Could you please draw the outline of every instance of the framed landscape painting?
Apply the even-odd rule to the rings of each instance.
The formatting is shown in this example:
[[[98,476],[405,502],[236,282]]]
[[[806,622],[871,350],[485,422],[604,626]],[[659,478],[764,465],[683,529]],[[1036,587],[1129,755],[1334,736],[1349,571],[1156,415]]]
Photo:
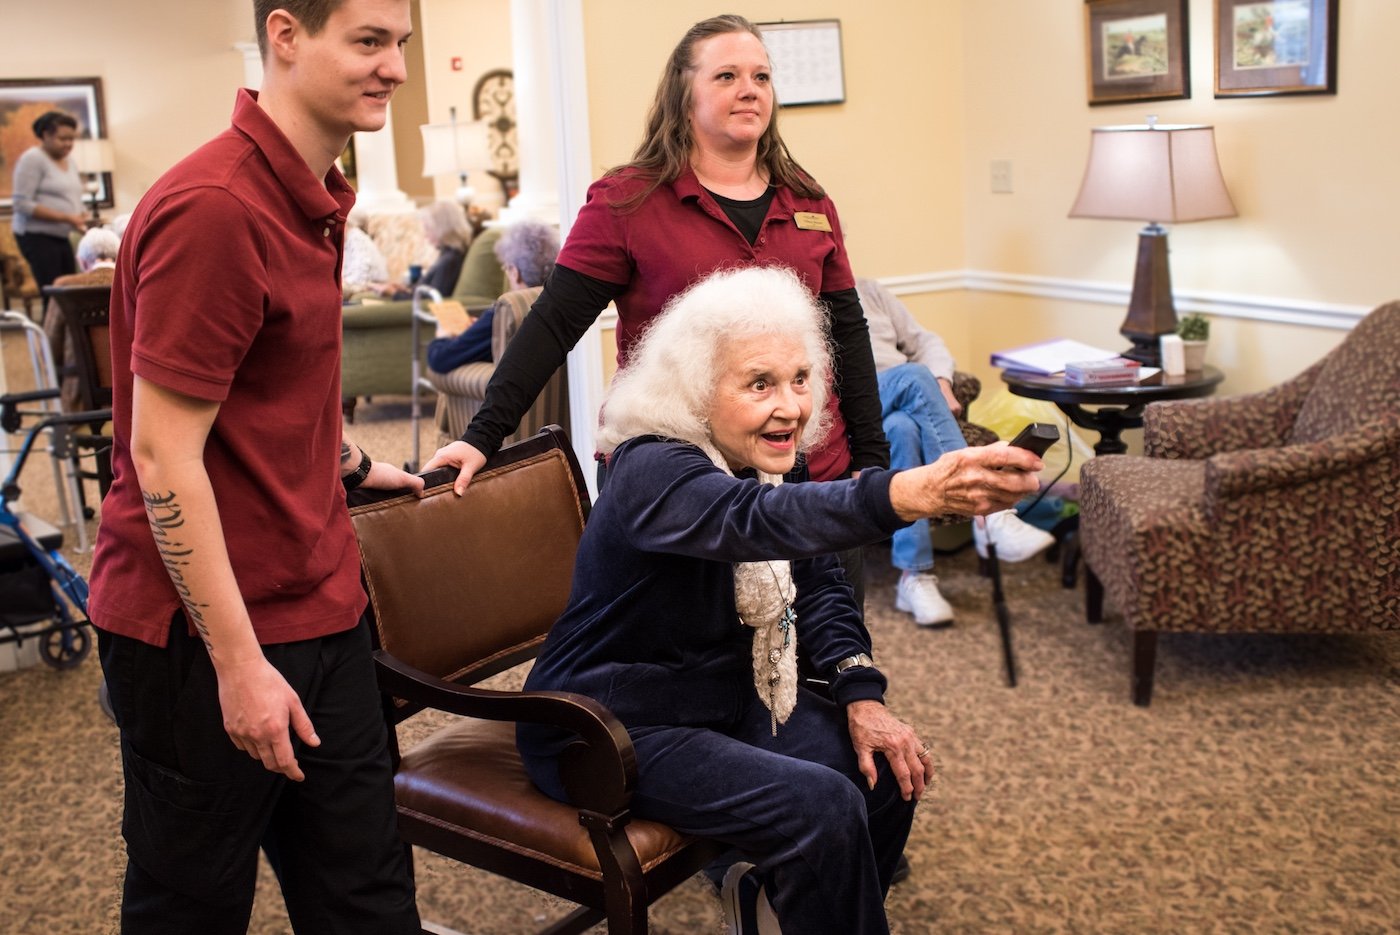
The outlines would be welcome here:
[[[1216,97],[1336,93],[1337,53],[1337,20],[1339,0],[1216,0]]]
[[[1088,79],[1088,102],[1093,105],[1185,98],[1190,96],[1189,61],[1187,38],[1187,0],[1086,0],[1085,8]]]
[[[32,129],[32,122],[48,110],[60,110],[71,115],[78,121],[78,137],[95,138],[106,136],[105,118],[100,77],[84,78],[0,79],[0,214],[10,214],[13,209],[13,172],[15,162],[24,151],[38,143]],[[98,178],[97,207],[111,207],[113,202],[111,173],[103,173]]]

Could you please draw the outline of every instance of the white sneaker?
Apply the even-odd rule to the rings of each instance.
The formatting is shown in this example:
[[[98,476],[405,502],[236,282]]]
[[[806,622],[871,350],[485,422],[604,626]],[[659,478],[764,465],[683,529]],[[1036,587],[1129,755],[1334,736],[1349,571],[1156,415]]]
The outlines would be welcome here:
[[[896,590],[895,606],[897,610],[913,614],[916,624],[926,627],[944,627],[952,625],[954,618],[953,608],[940,592],[937,585],[938,579],[932,572],[917,572],[905,571],[900,577]]]
[[[988,558],[987,547],[988,540],[995,544],[999,560],[1012,563],[1026,560],[1050,547],[1055,541],[1051,534],[1020,519],[1014,510],[1009,509],[981,517],[975,518],[973,524],[973,537],[977,554],[983,558]]]
[[[777,919],[752,863],[739,861],[730,866],[723,879],[720,896],[727,935],[782,935]]]

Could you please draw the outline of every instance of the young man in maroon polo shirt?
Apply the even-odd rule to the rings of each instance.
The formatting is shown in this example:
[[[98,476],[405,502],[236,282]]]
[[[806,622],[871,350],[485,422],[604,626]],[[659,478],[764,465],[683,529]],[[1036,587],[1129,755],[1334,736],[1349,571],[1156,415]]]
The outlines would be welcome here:
[[[142,199],[126,231],[112,291],[111,340],[114,375],[114,474],[94,557],[90,608],[121,739],[126,791],[123,932],[234,933],[247,931],[260,845],[277,872],[296,932],[417,933],[420,927],[404,850],[397,836],[387,739],[371,664],[355,545],[345,505],[345,489],[421,487],[421,480],[367,456],[340,434],[340,269],[345,219],[355,196],[333,163],[353,132],[380,130],[394,89],[406,79],[401,49],[411,30],[409,0],[254,0],[265,74],[261,93],[238,92],[231,128],[170,170]]]

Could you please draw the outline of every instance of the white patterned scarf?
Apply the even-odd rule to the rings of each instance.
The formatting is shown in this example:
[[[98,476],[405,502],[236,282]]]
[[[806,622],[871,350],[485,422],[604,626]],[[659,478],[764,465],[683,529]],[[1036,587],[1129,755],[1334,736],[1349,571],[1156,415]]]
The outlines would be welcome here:
[[[734,572],[736,607],[741,623],[754,629],[752,649],[752,669],[756,692],[770,711],[774,736],[779,724],[785,723],[795,706],[797,684],[795,590],[789,560],[735,563]],[[713,445],[706,443],[700,447],[717,467],[729,475],[734,476],[724,458]],[[783,484],[783,477],[759,471],[758,482],[776,486]]]

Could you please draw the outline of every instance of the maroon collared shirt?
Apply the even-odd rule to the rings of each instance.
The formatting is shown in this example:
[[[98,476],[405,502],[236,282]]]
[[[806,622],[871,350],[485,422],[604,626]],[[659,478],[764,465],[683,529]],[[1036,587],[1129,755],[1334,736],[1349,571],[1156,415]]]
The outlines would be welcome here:
[[[595,181],[558,257],[558,264],[605,282],[628,284],[625,292],[615,299],[618,312],[617,341],[619,367],[625,363],[632,343],[672,297],[717,269],[774,264],[792,268],[814,295],[855,287],[835,207],[829,198],[805,198],[779,185],[755,241],[751,245],[689,168],[678,179],[659,187],[634,210],[621,211],[613,207],[645,184],[629,172]],[[826,443],[809,454],[809,468],[813,478],[838,477],[850,463],[845,424],[834,392],[827,400],[832,422]],[[820,214],[828,221],[830,231],[800,228],[794,216],[801,212]]]
[[[217,500],[229,557],[258,639],[265,644],[307,639],[351,628],[365,606],[355,545],[339,477],[341,298],[339,276],[345,219],[355,195],[336,168],[319,180],[259,105],[253,92],[239,91],[230,128],[168,171],[141,200],[124,235],[110,307],[114,391],[113,485],[106,499],[94,557],[89,613],[100,628],[163,646],[179,596],[155,546],[130,453],[133,376],[189,396],[220,403],[203,459]]]

